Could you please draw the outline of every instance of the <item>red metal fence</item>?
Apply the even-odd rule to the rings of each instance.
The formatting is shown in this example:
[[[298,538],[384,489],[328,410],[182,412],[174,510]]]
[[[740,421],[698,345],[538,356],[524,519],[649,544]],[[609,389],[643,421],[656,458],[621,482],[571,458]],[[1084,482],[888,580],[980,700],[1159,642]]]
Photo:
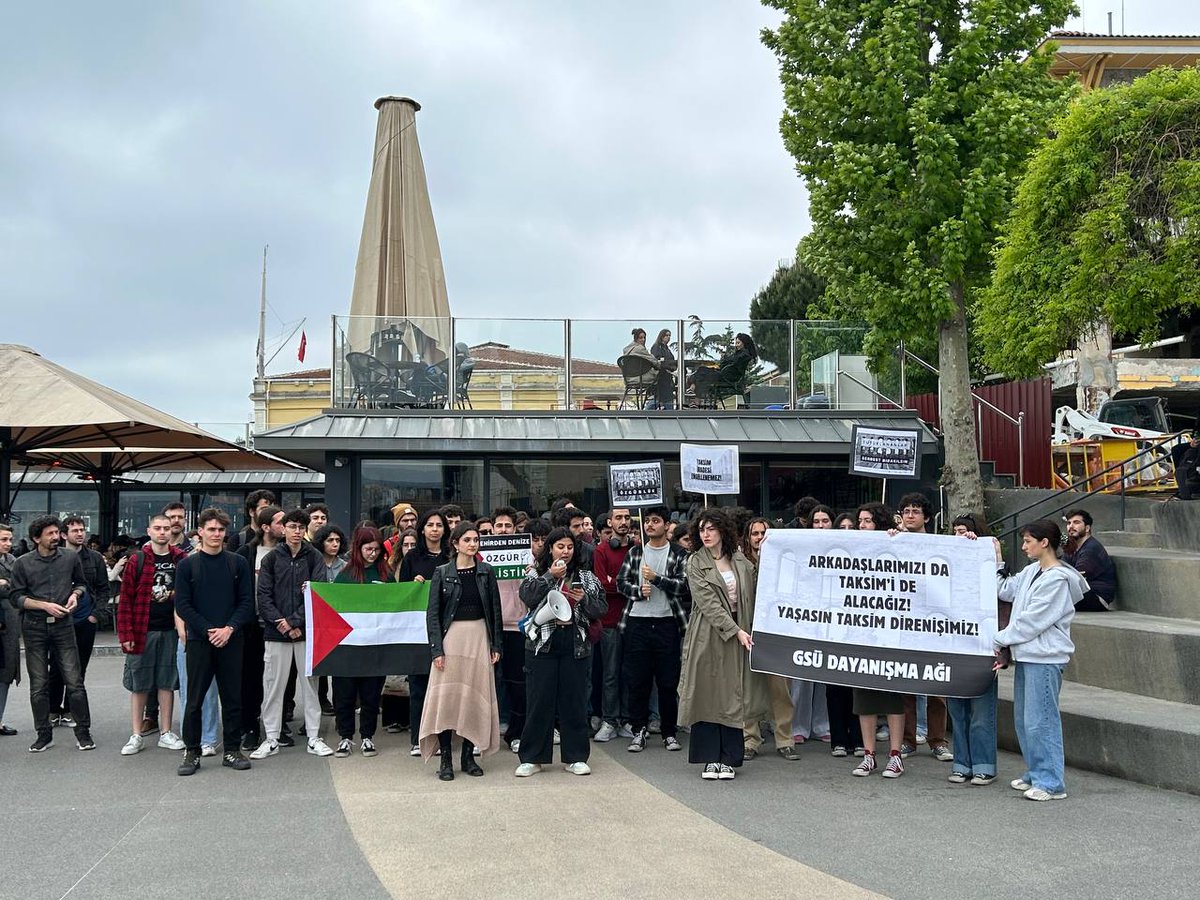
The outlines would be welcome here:
[[[982,406],[982,419],[978,412],[980,404],[974,402],[981,460],[994,462],[996,473],[1017,477],[1022,456],[1024,465],[1024,487],[1051,487],[1050,439],[1052,428],[1053,406],[1050,381],[1047,377],[978,387],[973,392],[1015,419],[1021,411],[1025,413],[1020,443],[1017,427],[986,406]],[[921,418],[935,427],[940,428],[937,393],[909,396],[907,405],[917,410]]]

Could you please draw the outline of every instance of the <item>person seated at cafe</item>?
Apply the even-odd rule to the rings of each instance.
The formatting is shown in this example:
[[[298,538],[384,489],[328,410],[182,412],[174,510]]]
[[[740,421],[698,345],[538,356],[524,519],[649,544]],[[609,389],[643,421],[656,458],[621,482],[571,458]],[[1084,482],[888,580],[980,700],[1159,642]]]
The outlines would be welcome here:
[[[646,345],[646,331],[639,327],[632,330],[632,342],[623,349],[622,357],[633,357],[645,360],[650,366],[649,370],[645,373],[628,380],[632,383],[646,385],[655,384],[659,377],[660,364]]]
[[[748,371],[758,359],[757,348],[752,338],[747,333],[738,333],[735,337],[732,349],[722,357],[719,363],[719,371],[721,383],[734,387],[740,387]]]

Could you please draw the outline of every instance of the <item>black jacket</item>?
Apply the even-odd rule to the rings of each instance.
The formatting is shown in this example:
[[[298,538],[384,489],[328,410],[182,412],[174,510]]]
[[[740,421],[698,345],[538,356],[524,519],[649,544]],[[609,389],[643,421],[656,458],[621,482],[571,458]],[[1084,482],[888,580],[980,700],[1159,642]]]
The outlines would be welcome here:
[[[264,558],[259,571],[256,588],[258,615],[264,631],[264,639],[269,641],[288,642],[293,640],[280,632],[276,624],[279,619],[286,619],[289,626],[302,630],[297,642],[304,640],[305,615],[303,584],[310,581],[324,582],[328,580],[326,567],[321,552],[304,540],[294,558],[285,541],[281,542]]]
[[[418,543],[402,560],[396,580],[400,582],[412,582],[419,574],[427,582],[431,581],[436,569],[450,561],[450,554],[445,548],[447,541],[443,545],[443,550],[437,554],[430,553],[423,539],[418,539]]]
[[[434,658],[444,655],[442,641],[454,619],[462,594],[462,585],[455,561],[435,568],[431,582],[427,616],[427,627],[431,654]],[[490,650],[496,654],[502,651],[502,618],[498,585],[493,569],[489,564],[479,561],[476,565],[476,577],[488,632]]]

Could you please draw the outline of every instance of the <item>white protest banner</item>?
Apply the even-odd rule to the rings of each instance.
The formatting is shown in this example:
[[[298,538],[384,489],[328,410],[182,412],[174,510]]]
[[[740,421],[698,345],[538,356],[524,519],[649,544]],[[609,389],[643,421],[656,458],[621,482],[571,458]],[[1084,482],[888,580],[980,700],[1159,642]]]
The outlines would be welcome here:
[[[739,469],[739,449],[737,445],[702,445],[681,443],[680,450],[682,489],[688,492],[702,494],[736,494],[740,492]]]
[[[751,666],[756,671],[819,682],[895,692],[960,697],[979,696],[992,683],[992,641],[997,625],[996,565],[992,540],[931,535],[820,529],[770,529],[762,546],[756,597]]]
[[[663,484],[662,461],[655,461],[620,463],[609,463],[610,496],[612,508],[659,505],[663,503]]]
[[[528,611],[519,597],[519,587],[528,567],[532,563],[531,536],[527,534],[507,535],[479,535],[479,558],[491,566],[496,577],[500,594],[503,624],[507,630],[515,630],[517,621]]]
[[[919,460],[921,433],[918,429],[883,428],[854,424],[852,428],[852,448],[849,470],[850,474],[887,478],[916,478]]]

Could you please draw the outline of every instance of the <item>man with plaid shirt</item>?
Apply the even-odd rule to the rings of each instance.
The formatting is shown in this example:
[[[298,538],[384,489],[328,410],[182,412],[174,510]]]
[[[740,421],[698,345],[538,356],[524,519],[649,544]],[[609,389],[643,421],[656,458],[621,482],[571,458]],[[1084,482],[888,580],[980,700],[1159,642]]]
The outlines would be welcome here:
[[[681,603],[688,587],[685,573],[686,551],[666,539],[670,513],[665,506],[645,508],[642,513],[645,542],[630,547],[617,578],[619,591],[628,600],[618,625],[622,633],[623,655],[622,672],[627,691],[633,737],[627,749],[631,752],[641,752],[645,747],[648,733],[649,705],[652,683],[658,686],[662,740],[666,750],[677,751],[682,748],[677,738],[678,686],[681,670],[681,641],[687,622]]]

